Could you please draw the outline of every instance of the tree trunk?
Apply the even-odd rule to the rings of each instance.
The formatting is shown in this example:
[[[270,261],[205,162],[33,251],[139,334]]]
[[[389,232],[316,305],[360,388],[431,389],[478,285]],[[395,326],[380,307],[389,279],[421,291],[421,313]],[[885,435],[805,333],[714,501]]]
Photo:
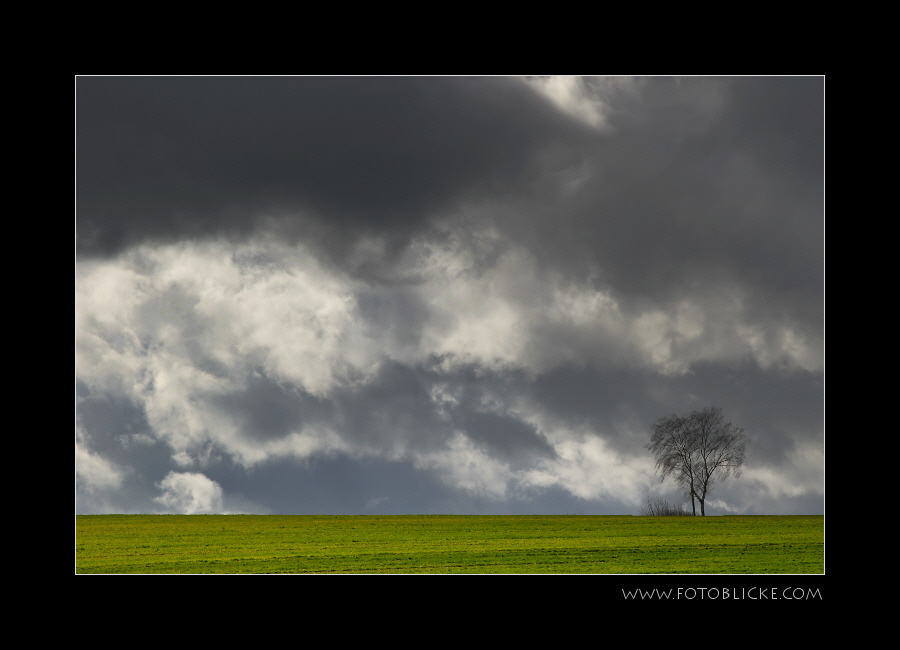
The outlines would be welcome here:
[[[701,516],[705,516],[705,499],[700,499],[701,512]]]

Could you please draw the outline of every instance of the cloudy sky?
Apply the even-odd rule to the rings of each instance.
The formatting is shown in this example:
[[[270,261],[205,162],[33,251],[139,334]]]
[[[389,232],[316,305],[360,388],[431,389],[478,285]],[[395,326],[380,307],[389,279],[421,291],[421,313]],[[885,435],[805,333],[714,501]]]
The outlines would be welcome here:
[[[715,486],[707,505],[708,514],[815,514],[824,512],[824,78],[814,77],[86,77],[75,78],[76,195],[75,324],[75,500],[77,513],[496,514],[637,514],[649,497],[683,501],[674,483],[658,481],[646,445],[652,423],[662,416],[716,405],[749,436],[744,473]]]

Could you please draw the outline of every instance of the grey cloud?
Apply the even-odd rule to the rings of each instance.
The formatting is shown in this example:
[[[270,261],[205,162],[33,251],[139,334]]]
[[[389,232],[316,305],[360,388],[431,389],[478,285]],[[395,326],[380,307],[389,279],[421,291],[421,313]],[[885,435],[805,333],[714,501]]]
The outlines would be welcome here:
[[[542,456],[551,458],[556,455],[551,445],[531,425],[513,417],[492,413],[485,413],[474,411],[461,411],[459,419],[459,426],[471,440],[486,446],[490,454],[509,464],[514,468],[526,467]]]
[[[711,279],[752,287],[766,296],[762,301],[805,323],[821,321],[824,250],[824,81],[819,78],[699,78],[693,79],[655,78],[643,80],[638,93],[619,93],[609,101],[618,109],[608,117],[612,130],[583,148],[592,174],[580,190],[543,209],[532,207],[532,215],[511,214],[506,230],[521,239],[551,267],[596,266],[599,280],[626,300],[656,300],[691,292]],[[757,310],[763,306],[755,295]]]
[[[78,246],[82,253],[108,253],[147,237],[167,239],[218,234],[244,236],[259,228],[263,216],[306,213],[321,219],[326,227],[338,227],[346,238],[350,231],[404,233],[466,196],[478,197],[526,181],[537,156],[549,143],[587,137],[589,130],[566,118],[521,83],[506,78],[331,77],[83,77],[77,83]]]
[[[282,438],[307,426],[314,426],[334,419],[334,405],[295,387],[286,387],[257,370],[250,374],[238,391],[211,397],[211,406],[225,413],[232,421],[239,422],[242,435],[251,440],[266,440]]]
[[[353,386],[339,390],[335,395],[336,417],[335,423],[344,438],[365,449],[382,451],[387,455],[395,454],[404,455],[438,448],[449,435],[448,423],[440,418],[432,403],[429,387],[433,379],[427,369],[402,364],[386,360],[380,365],[377,375],[361,386]]]
[[[480,496],[460,492],[446,485],[430,472],[416,467],[412,463],[370,458],[361,460],[338,455],[312,459],[302,464],[281,460],[273,460],[251,473],[224,476],[219,479],[226,494],[239,493],[251,502],[266,502],[276,513],[345,515],[368,514],[592,514],[599,511],[618,514],[630,514],[634,508],[630,504],[612,499],[598,506],[573,496],[563,489],[553,488],[516,500],[501,502]]]

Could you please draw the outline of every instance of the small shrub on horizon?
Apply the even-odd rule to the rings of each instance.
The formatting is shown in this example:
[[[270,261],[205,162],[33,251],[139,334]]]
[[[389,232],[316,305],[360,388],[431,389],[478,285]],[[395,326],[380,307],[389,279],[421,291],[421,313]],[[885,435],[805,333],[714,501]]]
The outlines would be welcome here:
[[[658,498],[654,500],[648,499],[647,504],[640,509],[641,516],[693,516],[691,512],[687,511],[684,507],[680,507],[669,504],[668,502]]]

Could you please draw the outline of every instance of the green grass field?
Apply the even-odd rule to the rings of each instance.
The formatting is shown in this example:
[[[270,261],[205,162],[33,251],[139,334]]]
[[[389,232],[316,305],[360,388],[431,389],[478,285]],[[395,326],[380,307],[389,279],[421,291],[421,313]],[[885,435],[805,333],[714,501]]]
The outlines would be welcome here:
[[[824,516],[797,516],[649,517],[613,516],[416,516],[147,515],[76,515],[75,573],[187,574],[292,573],[326,574],[343,573],[521,574],[824,574]]]

